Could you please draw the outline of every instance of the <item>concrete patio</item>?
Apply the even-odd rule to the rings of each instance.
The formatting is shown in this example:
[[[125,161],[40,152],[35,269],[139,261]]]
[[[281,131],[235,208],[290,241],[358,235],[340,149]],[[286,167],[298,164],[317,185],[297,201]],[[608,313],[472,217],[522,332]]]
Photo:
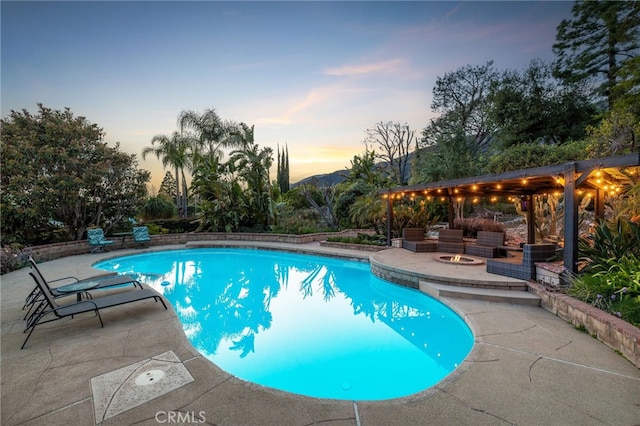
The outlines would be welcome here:
[[[239,380],[221,370],[194,350],[185,335],[174,311],[151,301],[102,310],[104,329],[91,313],[38,326],[23,351],[19,348],[25,338],[22,306],[33,285],[27,268],[1,276],[1,425],[129,425],[180,424],[241,425],[450,425],[640,425],[640,370],[600,342],[540,307],[444,297],[440,299],[459,313],[472,329],[475,337],[474,348],[461,367],[433,388],[406,398],[378,402],[322,400],[285,393]],[[42,273],[51,278],[73,275],[83,277],[99,273],[90,266],[101,259],[142,251],[138,250],[120,250],[102,254],[84,254],[41,263]],[[401,248],[388,253],[370,255],[389,269],[424,276],[425,260],[433,253],[411,253]],[[113,378],[138,378],[141,371],[160,372],[156,383],[120,388],[134,392],[129,396],[118,398],[99,387]],[[272,244],[268,247],[354,258],[369,258],[369,253],[323,247],[316,245]],[[463,277],[476,274],[475,270],[453,267]],[[154,388],[169,385],[168,391],[154,396]],[[185,247],[155,247],[147,251]]]

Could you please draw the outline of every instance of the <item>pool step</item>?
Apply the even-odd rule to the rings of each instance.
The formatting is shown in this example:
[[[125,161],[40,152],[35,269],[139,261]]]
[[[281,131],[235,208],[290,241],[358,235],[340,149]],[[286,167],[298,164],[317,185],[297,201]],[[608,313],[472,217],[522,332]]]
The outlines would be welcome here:
[[[502,290],[442,284],[419,280],[419,290],[433,297],[449,297],[479,300],[502,303],[539,306],[541,299],[536,295],[527,291]]]

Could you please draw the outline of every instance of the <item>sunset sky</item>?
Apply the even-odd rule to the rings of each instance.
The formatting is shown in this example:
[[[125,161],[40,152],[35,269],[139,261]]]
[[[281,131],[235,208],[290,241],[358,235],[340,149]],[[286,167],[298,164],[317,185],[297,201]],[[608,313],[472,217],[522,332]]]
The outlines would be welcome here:
[[[141,167],[152,171],[152,184],[157,191],[165,172],[154,157],[143,162],[139,155],[154,135],[177,131],[177,118],[182,110],[202,111],[213,107],[221,118],[254,125],[256,142],[262,146],[288,145],[292,183],[304,177],[347,168],[353,156],[364,153],[365,130],[381,120],[406,123],[419,134],[433,116],[430,107],[435,79],[466,65],[482,65],[493,59],[495,69],[523,69],[533,59],[553,60],[552,46],[560,21],[571,17],[572,2],[212,2],[56,2],[1,1],[1,111],[4,118],[13,110],[37,111],[37,102],[58,110],[66,107],[103,128],[110,146],[119,141],[123,151],[138,154]]]

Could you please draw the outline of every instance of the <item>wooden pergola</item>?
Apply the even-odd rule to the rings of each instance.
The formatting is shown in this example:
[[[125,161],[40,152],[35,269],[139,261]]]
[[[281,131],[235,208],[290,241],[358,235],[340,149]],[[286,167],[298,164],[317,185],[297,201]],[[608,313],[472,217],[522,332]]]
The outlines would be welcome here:
[[[470,197],[490,197],[509,196],[519,198],[527,213],[527,242],[531,244],[535,243],[535,218],[532,200],[533,195],[559,193],[564,194],[564,265],[567,270],[577,272],[578,264],[578,215],[579,195],[580,191],[591,191],[594,196],[594,208],[596,217],[602,220],[604,216],[604,194],[616,194],[622,192],[624,187],[633,183],[628,175],[637,176],[640,171],[640,153],[565,163],[561,164],[513,171],[503,173],[449,180],[417,185],[396,187],[382,190],[378,193],[387,199],[387,243],[391,245],[391,233],[393,218],[393,201],[409,195],[418,195],[448,198],[448,225],[453,228],[454,214],[453,201]]]

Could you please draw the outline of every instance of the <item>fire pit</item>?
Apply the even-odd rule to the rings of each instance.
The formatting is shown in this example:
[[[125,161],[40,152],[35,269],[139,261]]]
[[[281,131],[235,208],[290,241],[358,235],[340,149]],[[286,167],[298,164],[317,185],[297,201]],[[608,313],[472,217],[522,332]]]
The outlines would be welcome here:
[[[482,260],[472,257],[460,254],[453,255],[438,255],[434,257],[435,260],[443,263],[447,263],[457,265],[480,265],[484,263]]]

